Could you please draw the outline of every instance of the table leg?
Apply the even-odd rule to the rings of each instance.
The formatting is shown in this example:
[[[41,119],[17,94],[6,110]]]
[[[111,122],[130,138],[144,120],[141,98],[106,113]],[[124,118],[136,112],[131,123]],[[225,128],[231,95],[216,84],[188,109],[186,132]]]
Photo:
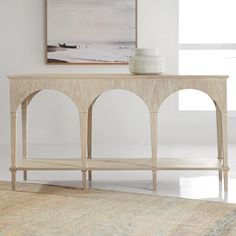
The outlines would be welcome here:
[[[150,120],[151,134],[151,138],[152,156],[152,163],[153,181],[153,191],[156,191],[157,189],[157,113],[155,112],[151,112],[150,115]]]
[[[15,191],[16,189],[16,171],[12,169],[11,171],[12,179],[12,191]]]
[[[15,191],[16,185],[16,158],[17,148],[16,144],[17,140],[17,134],[16,129],[17,131],[16,118],[16,112],[11,112],[11,168],[10,168],[12,176],[12,190]]]
[[[223,155],[222,150],[222,121],[221,112],[218,106],[216,104],[216,115],[217,131],[217,142],[218,156],[218,160],[222,163],[223,158],[222,155]],[[220,183],[222,180],[222,170],[219,170],[218,172],[219,178]]]
[[[82,172],[82,186],[83,190],[86,190],[87,188],[87,172],[88,171],[84,170]]]
[[[229,169],[228,164],[228,151],[227,130],[227,113],[225,112],[223,113],[221,113],[222,125],[222,147],[223,161],[223,165],[224,183],[224,191],[227,192],[228,190],[228,173]]]
[[[23,159],[27,159],[28,157],[28,99],[25,99],[22,103],[21,107],[22,113],[22,143]],[[27,179],[27,172],[25,169],[23,172],[24,181],[28,180]]]
[[[88,112],[88,126],[87,143],[87,147],[88,159],[92,159],[92,109],[93,109],[92,105],[91,105]],[[92,170],[89,170],[88,173],[88,179],[91,183],[92,179]]]
[[[82,168],[82,186],[85,191],[87,188],[87,132],[88,116],[88,112],[81,112],[80,115],[80,133],[81,141],[80,139],[81,145],[81,152]]]
[[[153,191],[157,191],[157,171],[155,170],[152,171],[153,177],[152,175],[153,181]]]

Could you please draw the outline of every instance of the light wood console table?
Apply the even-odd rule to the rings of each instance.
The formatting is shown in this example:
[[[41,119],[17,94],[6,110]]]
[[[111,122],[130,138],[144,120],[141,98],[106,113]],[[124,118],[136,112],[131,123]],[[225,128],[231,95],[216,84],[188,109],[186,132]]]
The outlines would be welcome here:
[[[12,189],[15,190],[16,184],[16,171],[21,170],[24,174],[24,180],[27,180],[27,170],[78,170],[82,171],[82,185],[85,190],[87,186],[87,174],[90,182],[92,179],[92,170],[148,170],[153,172],[153,190],[156,190],[157,180],[157,171],[162,170],[217,170],[219,173],[219,180],[222,181],[222,171],[224,176],[224,190],[227,191],[228,187],[228,178],[227,145],[227,76],[211,76],[151,75],[100,74],[55,74],[51,75],[41,74],[36,75],[21,75],[9,76],[10,82],[10,94],[11,102],[10,106],[11,116],[11,165],[10,169],[12,174]],[[218,157],[214,159],[166,158],[159,158],[157,151],[157,120],[159,107],[166,98],[173,93],[183,89],[194,89],[199,90],[208,94],[215,104],[216,108],[217,125]],[[151,144],[152,156],[148,158],[127,159],[123,158],[92,158],[92,108],[94,103],[99,96],[105,92],[113,89],[121,89],[128,90],[136,94],[144,101],[149,109],[150,114],[151,136]],[[80,117],[81,153],[81,158],[75,159],[56,159],[30,158],[28,155],[27,112],[27,108],[31,100],[36,94],[45,89],[51,89],[61,92],[69,97],[74,103],[78,109]],[[22,159],[17,161],[16,157],[17,153],[16,123],[17,111],[20,106],[22,110],[22,128],[23,152]]]

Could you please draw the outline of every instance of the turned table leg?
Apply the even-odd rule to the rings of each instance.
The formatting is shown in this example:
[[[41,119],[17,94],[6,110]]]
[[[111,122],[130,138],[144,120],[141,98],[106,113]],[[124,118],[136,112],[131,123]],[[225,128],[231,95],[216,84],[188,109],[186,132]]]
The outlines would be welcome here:
[[[10,168],[12,176],[12,190],[15,191],[16,185],[16,158],[17,148],[16,144],[17,140],[17,136],[16,127],[17,129],[16,120],[16,112],[11,112],[11,145],[11,168]]]
[[[22,103],[21,107],[22,113],[22,143],[23,159],[28,159],[28,99],[25,99]],[[25,182],[27,179],[27,171],[25,170],[23,172],[23,176]]]
[[[92,109],[93,109],[92,105],[91,105],[88,112],[88,126],[87,143],[87,149],[88,159],[92,159]],[[92,179],[92,170],[89,170],[88,173],[88,179],[91,183]]]
[[[151,112],[150,115],[150,120],[151,134],[151,138],[152,156],[152,169],[153,177],[152,175],[153,181],[153,191],[156,191],[157,189],[157,113],[155,112]]]
[[[216,115],[217,131],[217,144],[218,156],[218,160],[219,160],[221,164],[222,162],[223,158],[222,154],[223,156],[222,149],[222,121],[221,112],[218,106],[216,104]],[[221,183],[222,179],[222,170],[219,170],[218,172],[219,176],[219,180]]]
[[[227,192],[228,190],[228,173],[229,169],[228,164],[228,147],[227,134],[228,136],[227,129],[227,112],[223,112],[221,113],[222,127],[222,149],[223,161],[223,165],[224,183],[224,191]]]
[[[157,191],[157,171],[155,170],[152,171],[153,185],[153,191]]]
[[[88,112],[80,112],[80,128],[81,146],[81,151],[82,169],[82,186],[85,191],[87,188],[87,135],[88,129],[87,131],[88,117]]]

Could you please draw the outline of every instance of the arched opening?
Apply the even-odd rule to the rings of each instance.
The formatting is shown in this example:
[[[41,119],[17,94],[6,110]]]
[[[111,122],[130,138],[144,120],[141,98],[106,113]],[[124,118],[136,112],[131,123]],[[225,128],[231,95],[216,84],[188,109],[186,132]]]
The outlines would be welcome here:
[[[184,111],[166,110],[165,107],[169,100],[179,92],[177,91],[166,98],[164,102],[161,105],[159,111],[159,134],[159,142],[164,143],[183,144],[194,144],[194,143],[203,145],[206,144],[211,144],[213,145],[216,141],[216,117],[215,112],[207,111],[202,112],[198,111]],[[201,97],[207,98],[206,101],[210,103],[213,108],[215,105],[211,98],[205,93],[198,90],[194,90],[195,93],[201,101]],[[194,89],[186,89],[181,91],[191,92]]]
[[[149,157],[151,156],[150,145],[150,120],[148,107],[140,97],[132,92],[120,89],[113,89],[115,90],[110,90],[100,95],[95,102],[93,106],[93,142],[93,155],[97,158],[105,158],[109,157],[120,158],[138,158]],[[97,177],[99,178],[99,173]],[[115,172],[113,176],[115,176]]]
[[[159,111],[158,122],[158,157],[160,158],[164,157],[171,158],[171,163],[175,163],[174,166],[181,166],[191,171],[171,172],[160,172],[159,179],[165,181],[167,178],[173,186],[178,186],[175,191],[179,191],[179,195],[185,197],[191,197],[192,186],[200,185],[201,186],[203,182],[212,182],[212,178],[217,178],[217,172],[211,169],[211,163],[217,162],[218,153],[217,150],[217,123],[216,112],[208,111],[186,111],[166,110],[165,107],[170,99],[178,93],[178,91],[175,93],[170,95],[162,104]],[[205,101],[209,103],[212,107],[215,107],[214,101],[206,93],[196,90],[194,90],[196,97],[200,99],[204,96]],[[194,192],[199,192],[199,196],[205,196],[204,193],[203,188],[195,187]],[[192,89],[185,89],[187,93],[191,94]],[[203,171],[205,165],[209,165],[210,168]],[[213,194],[218,191],[218,185],[216,185]],[[217,170],[217,165],[214,169]],[[194,167],[198,167],[195,170]],[[199,191],[195,190],[199,188]],[[202,165],[198,163],[203,163]]]
[[[209,100],[209,95],[208,95],[205,93],[198,90],[190,89],[184,89],[179,92],[179,99],[178,104],[179,102],[179,110],[186,111],[184,110],[191,111],[197,110],[204,111],[202,110],[209,111],[215,110],[215,104],[211,101],[213,100]]]
[[[162,104],[159,111],[158,124],[158,141],[159,147],[158,152],[158,156],[162,157],[197,158],[199,159],[212,157],[216,159],[218,155],[217,154],[217,136],[216,113],[211,111],[176,111],[174,110],[168,111],[164,108],[166,104],[171,97],[176,95],[177,91],[176,93],[170,95]],[[207,102],[211,103],[212,106],[215,106],[211,98],[203,92],[197,90],[193,90],[201,100],[201,96],[208,97]],[[188,89],[185,91],[193,91]],[[205,174],[208,172],[204,172]]]
[[[28,115],[28,135],[27,140],[29,140],[29,145],[28,152],[30,157],[48,157],[63,158],[67,157],[76,158],[80,157],[80,126],[79,113],[77,107],[69,97],[62,93],[54,90],[47,89],[45,90],[39,91],[29,96]],[[21,127],[21,114],[18,118],[18,127]],[[21,137],[21,132],[17,135]]]

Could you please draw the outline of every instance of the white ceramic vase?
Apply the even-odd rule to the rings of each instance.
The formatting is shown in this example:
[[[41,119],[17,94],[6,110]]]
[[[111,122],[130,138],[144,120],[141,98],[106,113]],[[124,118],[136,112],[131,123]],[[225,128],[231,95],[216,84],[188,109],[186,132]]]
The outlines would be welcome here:
[[[129,69],[130,73],[137,74],[141,74],[145,75],[150,74],[159,74],[164,72],[165,62],[164,63],[164,58],[160,57],[159,56],[159,49],[155,48],[139,48],[135,49],[135,56],[130,59],[129,65]]]

